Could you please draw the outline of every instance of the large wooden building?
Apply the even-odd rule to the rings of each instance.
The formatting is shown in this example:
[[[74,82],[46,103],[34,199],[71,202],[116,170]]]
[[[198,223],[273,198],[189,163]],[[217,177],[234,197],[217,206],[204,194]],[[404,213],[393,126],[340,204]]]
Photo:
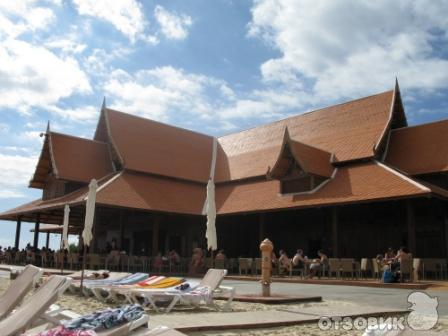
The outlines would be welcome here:
[[[120,246],[132,254],[152,254],[174,248],[187,257],[194,246],[205,246],[205,218],[203,214],[207,181],[213,177],[216,187],[217,229],[219,247],[225,249],[228,256],[257,256],[260,239],[268,236],[278,248],[283,248],[291,253],[301,247],[311,256],[320,248],[327,249],[331,255],[342,257],[370,257],[382,252],[388,247],[408,246],[413,254],[420,257],[448,257],[448,120],[408,127],[398,85],[393,90],[307,113],[217,138],[112,110],[103,105],[94,138],[89,140],[47,130],[41,154],[29,187],[43,190],[42,198],[0,214],[0,219],[17,222],[16,246],[19,240],[20,226],[23,221],[36,223],[35,245],[39,231],[39,223],[62,224],[64,204],[71,206],[70,226],[82,228],[89,180],[96,178],[99,182],[93,244],[95,251],[104,249],[106,242],[115,238]]]

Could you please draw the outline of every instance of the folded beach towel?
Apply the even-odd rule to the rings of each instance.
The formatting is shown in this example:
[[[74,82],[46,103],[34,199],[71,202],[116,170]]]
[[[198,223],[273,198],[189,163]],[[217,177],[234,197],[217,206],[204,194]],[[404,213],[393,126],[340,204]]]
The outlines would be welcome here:
[[[181,278],[173,278],[170,277],[162,279],[161,280],[151,284],[147,284],[139,283],[138,286],[139,288],[150,289],[166,288],[171,287],[177,286],[185,281],[185,279]]]

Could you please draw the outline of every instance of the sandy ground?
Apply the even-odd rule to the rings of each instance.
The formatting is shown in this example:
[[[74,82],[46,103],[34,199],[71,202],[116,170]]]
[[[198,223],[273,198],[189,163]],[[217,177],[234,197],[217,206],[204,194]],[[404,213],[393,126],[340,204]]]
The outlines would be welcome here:
[[[338,336],[341,335],[362,335],[362,331],[356,330],[346,331],[348,330],[332,330],[324,331],[320,330],[317,324],[307,324],[294,326],[263,329],[243,330],[236,330],[213,332],[199,332],[189,333],[190,336],[198,336],[202,335],[211,336],[216,336],[220,335],[225,336],[257,336],[274,335],[278,336],[301,335],[307,336],[320,335]],[[93,298],[87,298],[72,294],[66,292],[57,303],[63,308],[71,310],[81,314],[87,314],[99,309],[118,306],[117,304],[101,302]],[[252,303],[233,302],[232,307],[232,311],[254,311],[280,309],[315,306],[323,307],[328,306],[334,306],[336,302],[328,301],[323,302],[298,304],[272,305],[268,305]],[[206,308],[201,309],[193,309],[175,310],[169,314],[189,314],[193,316],[196,314],[202,314],[213,313],[216,311]],[[448,318],[440,319],[436,331],[448,330]],[[5,278],[0,278],[0,294],[9,286],[10,280]],[[337,301],[337,305],[342,305],[346,306],[355,305],[354,303]],[[150,316],[157,313],[149,309],[148,313]]]

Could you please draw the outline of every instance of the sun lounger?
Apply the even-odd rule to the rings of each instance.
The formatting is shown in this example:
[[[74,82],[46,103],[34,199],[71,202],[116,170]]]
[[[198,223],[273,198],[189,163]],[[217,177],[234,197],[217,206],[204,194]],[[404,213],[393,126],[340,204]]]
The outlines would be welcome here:
[[[43,271],[39,268],[32,265],[27,265],[19,275],[10,285],[0,298],[0,319],[2,319],[12,312],[23,299],[26,295],[34,286],[43,274]]]
[[[46,282],[44,282],[40,288],[13,313],[0,322],[0,330],[2,336],[14,336],[26,331],[25,330],[36,320],[41,317],[45,317],[45,313],[50,306],[61,296],[68,287],[72,279],[62,276],[53,275],[49,277]]]
[[[165,310],[166,313],[170,312],[176,304],[182,304],[196,307],[203,304],[219,309],[219,308],[214,302],[214,297],[228,295],[228,299],[223,309],[228,311],[235,295],[235,291],[233,287],[220,286],[222,281],[227,273],[227,270],[221,269],[209,269],[206,274],[197,287],[190,290],[185,291],[173,289],[163,291],[155,290],[134,289],[130,291],[130,296],[134,302],[140,302],[142,299],[145,306],[151,307],[157,311],[160,310],[156,303],[159,301],[170,302],[168,306]]]
[[[107,291],[107,297],[104,297],[104,300],[114,301],[116,302],[125,301],[129,303],[139,303],[132,296],[132,290],[139,290],[155,292],[164,292],[172,290],[175,290],[176,287],[185,282],[185,279],[180,278],[176,278],[161,276],[151,276],[145,280],[133,285],[115,285],[103,289]],[[191,285],[196,287],[199,284],[195,282],[189,282]]]
[[[83,286],[87,287],[90,285],[96,284],[101,285],[106,285],[122,279],[130,275],[131,275],[131,273],[121,272],[108,272],[109,276],[107,278],[93,279],[85,278],[83,282]],[[81,282],[80,280],[76,280],[74,281],[73,281],[69,288],[70,292],[75,293],[77,293],[80,289]],[[84,295],[89,296],[93,293],[86,291],[85,290]]]
[[[122,279],[106,285],[102,284],[90,284],[87,286],[89,290],[91,290],[95,297],[101,301],[105,301],[111,298],[111,289],[115,286],[126,286],[133,285],[142,281],[148,279],[148,274],[144,273],[136,273]]]

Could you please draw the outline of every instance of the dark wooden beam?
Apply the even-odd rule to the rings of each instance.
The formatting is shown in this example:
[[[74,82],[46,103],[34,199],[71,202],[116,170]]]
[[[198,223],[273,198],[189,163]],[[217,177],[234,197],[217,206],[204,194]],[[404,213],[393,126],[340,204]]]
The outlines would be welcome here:
[[[442,203],[443,211],[443,221],[444,233],[443,240],[444,238],[445,255],[447,259],[448,257],[448,211],[447,209],[448,203],[444,202]]]
[[[159,251],[159,231],[160,221],[160,217],[159,215],[155,215],[153,219],[153,223],[152,242],[152,255],[155,256],[156,256]]]
[[[261,243],[266,237],[266,214],[264,213],[260,213],[259,216],[259,242]]]
[[[40,214],[37,214],[36,217],[35,225],[34,240],[33,246],[36,250],[38,247],[39,234],[40,220]]]
[[[408,199],[408,200],[404,201],[406,202],[406,213],[407,235],[407,242],[409,251],[415,256],[417,255],[416,246],[416,238],[415,217],[414,210],[412,205],[412,201]]]
[[[339,236],[338,209],[337,207],[333,207],[331,211],[331,223],[332,241],[333,257],[339,257]]]
[[[124,210],[122,209],[120,209],[119,219],[120,231],[119,241],[119,245],[118,245],[121,250],[123,250],[124,231]]]
[[[46,244],[45,246],[47,250],[49,247],[50,236],[50,232],[47,232],[46,237]]]
[[[20,249],[19,248],[20,239],[21,227],[21,222],[22,218],[20,215],[17,219],[16,230],[15,241],[15,245],[14,245],[16,250]]]

